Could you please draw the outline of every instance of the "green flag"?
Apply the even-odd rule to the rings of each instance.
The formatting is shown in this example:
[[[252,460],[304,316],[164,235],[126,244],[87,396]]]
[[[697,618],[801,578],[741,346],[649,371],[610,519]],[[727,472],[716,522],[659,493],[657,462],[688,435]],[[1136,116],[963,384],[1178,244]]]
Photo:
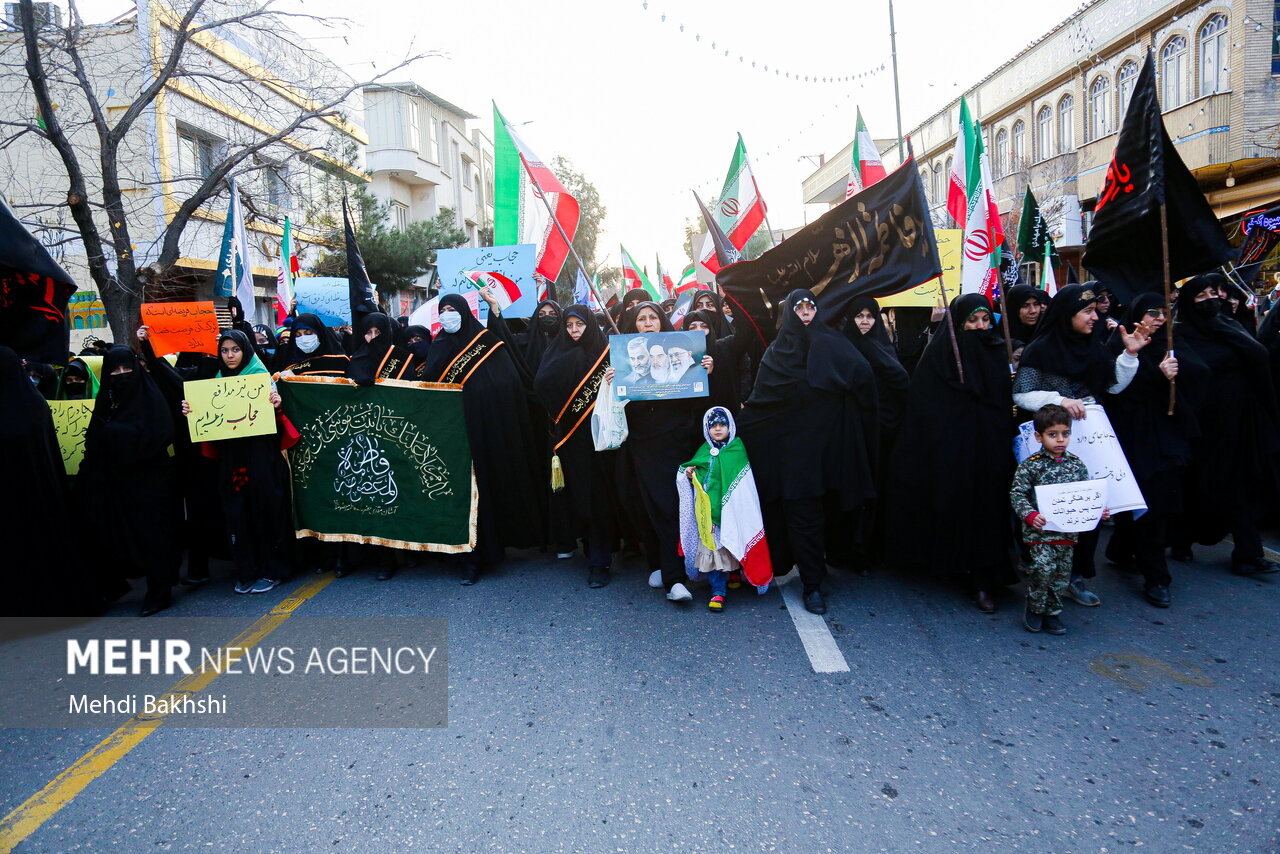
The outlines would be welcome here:
[[[1046,222],[1041,214],[1038,204],[1029,186],[1025,191],[1018,233],[1018,249],[1025,260],[1039,259],[1047,254],[1056,266],[1060,262]]]
[[[426,387],[417,383],[383,380],[367,388],[337,378],[297,377],[279,382],[285,413],[302,436],[289,452],[294,504],[294,521],[298,535],[329,541],[369,543],[397,548],[450,553],[469,552],[475,547],[478,500],[460,388]]]

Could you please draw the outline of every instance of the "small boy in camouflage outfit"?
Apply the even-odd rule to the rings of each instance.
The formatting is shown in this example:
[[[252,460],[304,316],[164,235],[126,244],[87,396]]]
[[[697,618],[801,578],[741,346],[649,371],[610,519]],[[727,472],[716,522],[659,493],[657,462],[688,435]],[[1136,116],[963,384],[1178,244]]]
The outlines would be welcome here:
[[[1031,455],[1018,466],[1010,493],[1013,509],[1023,524],[1023,536],[1031,553],[1025,621],[1027,631],[1038,632],[1042,629],[1054,635],[1066,634],[1059,615],[1062,609],[1060,596],[1070,581],[1073,549],[1078,539],[1078,533],[1044,532],[1047,519],[1037,510],[1035,488],[1039,485],[1072,483],[1091,479],[1083,461],[1066,450],[1070,442],[1072,418],[1063,406],[1048,404],[1034,414],[1035,436],[1043,449]]]

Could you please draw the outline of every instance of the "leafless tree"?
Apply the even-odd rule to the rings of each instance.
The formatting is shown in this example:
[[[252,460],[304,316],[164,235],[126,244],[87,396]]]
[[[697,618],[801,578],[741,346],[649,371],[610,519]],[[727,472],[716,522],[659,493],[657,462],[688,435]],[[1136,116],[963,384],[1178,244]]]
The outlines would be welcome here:
[[[41,235],[47,244],[71,237],[79,240],[116,340],[129,340],[148,286],[166,281],[182,254],[183,235],[193,222],[215,220],[212,203],[228,193],[228,180],[235,177],[251,219],[284,219],[279,199],[306,197],[311,182],[343,170],[343,163],[327,152],[333,129],[347,127],[343,113],[360,104],[362,87],[396,74],[430,53],[410,54],[368,81],[354,81],[297,34],[291,25],[300,20],[340,30],[347,22],[281,11],[269,0],[259,5],[237,0],[176,0],[139,4],[135,12],[105,24],[86,24],[73,0],[66,25],[38,20],[33,0],[19,0],[19,32],[0,33],[0,103],[10,104],[0,121],[0,171],[7,165],[16,185],[5,188],[25,219],[57,223],[66,210],[72,221],[61,238]],[[228,118],[218,139],[192,143],[196,163],[183,171],[162,166],[161,137],[173,152],[184,142],[155,117],[166,98],[179,122],[178,105],[213,105],[208,114]]]

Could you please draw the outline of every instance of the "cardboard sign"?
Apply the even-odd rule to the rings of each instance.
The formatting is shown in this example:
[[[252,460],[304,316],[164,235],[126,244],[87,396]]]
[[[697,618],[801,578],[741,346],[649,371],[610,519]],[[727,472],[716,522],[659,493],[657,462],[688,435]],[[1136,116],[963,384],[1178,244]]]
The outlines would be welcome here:
[[[700,362],[706,354],[706,330],[663,332],[611,336],[609,343],[609,359],[614,371],[613,388],[617,399],[636,400],[654,400],[707,397],[709,393],[708,373]]]
[[[314,313],[325,326],[335,328],[352,322],[349,284],[347,278],[331,277],[294,277],[294,298],[297,303],[297,314]]]
[[[960,295],[961,279],[961,261],[963,241],[963,232],[959,229],[935,229],[935,234],[940,262],[943,271],[942,285],[946,287],[948,302]],[[940,303],[941,292],[937,278],[893,296],[876,298],[881,308],[898,307],[909,307],[932,308]]]
[[[62,458],[68,475],[77,475],[84,455],[86,433],[95,405],[95,400],[82,400],[49,401]]]
[[[268,374],[251,374],[238,376],[186,382],[183,393],[192,411],[187,418],[191,439],[196,442],[215,441],[257,435],[268,435],[277,433],[274,408],[268,399],[273,388]]]
[[[202,353],[216,355],[219,326],[213,302],[196,302],[144,303],[141,307],[141,322],[149,328],[151,345],[157,355],[186,352]]]
[[[437,270],[440,294],[474,292],[476,284],[464,274],[471,271],[485,271],[497,273],[515,282],[520,291],[520,297],[502,311],[504,317],[517,318],[530,316],[538,302],[538,285],[533,275],[536,261],[536,246],[532,244],[517,244],[504,246],[471,248],[443,249],[437,250]],[[487,322],[488,304],[481,300],[478,317],[482,323]]]
[[[1074,533],[1094,530],[1101,521],[1103,512],[1107,509],[1108,481],[1101,479],[1059,484],[1036,485],[1035,492],[1038,512],[1048,520],[1043,530],[1067,533]]]
[[[1087,419],[1071,421],[1071,440],[1067,449],[1085,463],[1091,478],[1108,480],[1106,496],[1111,514],[1133,510],[1145,512],[1147,505],[1103,407],[1098,404],[1086,404]],[[1020,424],[1020,433],[1015,442],[1015,455],[1019,463],[1042,448],[1035,439],[1033,421]]]

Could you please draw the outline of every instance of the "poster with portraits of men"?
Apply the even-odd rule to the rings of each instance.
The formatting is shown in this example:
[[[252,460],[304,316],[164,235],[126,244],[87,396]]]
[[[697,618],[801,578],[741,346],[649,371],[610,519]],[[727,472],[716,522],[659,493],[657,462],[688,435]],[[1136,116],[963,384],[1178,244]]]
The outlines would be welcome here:
[[[622,400],[658,400],[705,397],[709,394],[708,373],[701,363],[707,351],[705,330],[644,333],[610,337],[610,361],[615,373],[613,383],[615,398]]]

